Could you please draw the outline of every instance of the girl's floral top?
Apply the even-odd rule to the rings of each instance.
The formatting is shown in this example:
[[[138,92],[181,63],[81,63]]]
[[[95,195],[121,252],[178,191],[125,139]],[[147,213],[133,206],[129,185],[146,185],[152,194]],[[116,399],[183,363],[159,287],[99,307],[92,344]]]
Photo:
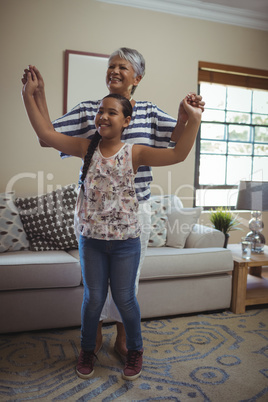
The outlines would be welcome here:
[[[85,191],[83,201],[78,211],[79,220],[82,227],[81,234],[88,237],[105,240],[123,240],[140,236],[140,230],[138,222],[138,202],[136,196],[134,184],[134,173],[132,163],[132,144],[125,143],[117,153],[110,157],[103,157],[98,146],[93,155],[84,184]]]

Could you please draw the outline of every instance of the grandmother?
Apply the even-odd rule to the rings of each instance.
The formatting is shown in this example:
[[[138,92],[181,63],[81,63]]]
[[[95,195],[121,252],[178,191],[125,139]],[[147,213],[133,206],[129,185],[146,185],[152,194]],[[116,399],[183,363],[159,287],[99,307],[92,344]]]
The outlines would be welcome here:
[[[177,120],[165,113],[154,104],[147,101],[135,101],[133,96],[137,87],[145,74],[145,61],[142,55],[136,50],[128,48],[120,48],[111,54],[108,63],[106,78],[106,84],[110,93],[116,93],[124,96],[129,99],[133,107],[133,113],[131,123],[124,131],[122,135],[122,140],[131,143],[145,144],[153,147],[162,148],[168,147],[172,142],[176,143],[184,129],[188,119],[188,115],[184,109],[182,100],[179,106]],[[94,119],[101,100],[90,100],[79,104],[68,113],[53,122],[54,129],[71,136],[92,137],[95,131]],[[150,222],[151,218],[149,201],[150,195],[150,184],[152,180],[151,168],[147,166],[141,166],[138,171],[135,180],[135,188],[140,207],[139,214],[141,229],[141,255],[139,267],[136,279],[136,292],[137,294],[140,272],[150,235]],[[108,318],[116,322],[117,328],[117,335],[114,348],[123,361],[127,353],[125,332],[120,315],[110,295],[108,295],[101,316],[97,336],[95,354],[99,351],[102,345],[102,320]],[[43,77],[35,66],[28,66],[35,71],[38,79],[38,87],[34,95],[35,99],[40,111],[50,125],[52,124],[50,119],[46,102]],[[188,97],[188,102],[193,106],[198,107],[204,110],[204,103],[201,96],[191,93]],[[27,68],[21,82],[26,83]],[[42,147],[47,145],[41,142]],[[68,155],[60,155],[64,158]]]

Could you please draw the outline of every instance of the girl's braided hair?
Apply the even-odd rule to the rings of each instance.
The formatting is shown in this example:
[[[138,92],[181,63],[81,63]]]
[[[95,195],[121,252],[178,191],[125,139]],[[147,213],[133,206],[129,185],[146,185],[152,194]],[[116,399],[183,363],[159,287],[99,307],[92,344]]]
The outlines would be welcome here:
[[[83,191],[84,191],[84,181],[86,177],[92,158],[93,155],[96,149],[101,138],[101,135],[96,131],[89,144],[86,155],[85,154],[84,162],[82,170],[82,174],[80,178],[79,183],[80,184]],[[132,106],[129,100],[122,96],[118,94],[110,94],[106,96],[102,99],[108,98],[112,98],[116,99],[120,102],[124,116],[125,117],[132,116]]]
[[[101,137],[97,130],[92,138],[87,150],[87,152],[84,159],[84,165],[83,163],[82,173],[79,182],[81,185],[82,190],[84,191],[84,181],[87,174],[88,169],[90,165],[92,158],[93,155],[101,138]]]

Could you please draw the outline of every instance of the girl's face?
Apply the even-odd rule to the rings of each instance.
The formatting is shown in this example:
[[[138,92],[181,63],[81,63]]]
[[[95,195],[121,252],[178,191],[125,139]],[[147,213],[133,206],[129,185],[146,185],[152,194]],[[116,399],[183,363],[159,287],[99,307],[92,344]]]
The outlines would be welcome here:
[[[95,124],[96,128],[100,135],[104,138],[110,139],[117,138],[121,138],[121,135],[124,128],[128,126],[131,120],[130,116],[126,117],[124,116],[121,103],[117,99],[111,98],[106,98],[102,100],[95,118]]]
[[[106,84],[108,89],[110,93],[116,93],[126,97],[128,99],[130,98],[131,92],[133,85],[137,86],[140,81],[142,77],[140,76],[135,77],[135,72],[130,62],[115,55],[111,60],[108,67],[106,77]]]

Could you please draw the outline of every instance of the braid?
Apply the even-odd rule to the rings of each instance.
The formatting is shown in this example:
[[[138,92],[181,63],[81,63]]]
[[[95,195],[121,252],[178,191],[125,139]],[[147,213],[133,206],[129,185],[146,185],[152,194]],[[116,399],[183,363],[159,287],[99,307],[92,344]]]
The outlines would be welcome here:
[[[88,147],[87,153],[84,159],[84,162],[82,170],[82,174],[80,178],[81,187],[84,192],[84,181],[86,177],[92,158],[93,155],[101,138],[100,134],[96,131]]]

